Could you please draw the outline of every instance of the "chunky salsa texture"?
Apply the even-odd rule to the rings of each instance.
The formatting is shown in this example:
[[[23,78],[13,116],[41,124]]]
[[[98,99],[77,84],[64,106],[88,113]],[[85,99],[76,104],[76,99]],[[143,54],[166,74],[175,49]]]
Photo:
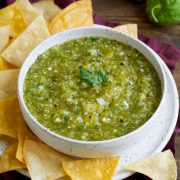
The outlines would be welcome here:
[[[24,99],[28,109],[35,118],[44,126],[56,133],[69,138],[87,141],[93,141],[106,140],[122,136],[136,129],[142,125],[150,118],[157,108],[160,102],[162,93],[160,80],[154,68],[143,55],[134,48],[115,40],[110,40],[105,38],[95,37],[87,37],[68,41],[63,44],[57,45],[49,49],[37,58],[35,62],[30,68],[26,76],[24,84]]]

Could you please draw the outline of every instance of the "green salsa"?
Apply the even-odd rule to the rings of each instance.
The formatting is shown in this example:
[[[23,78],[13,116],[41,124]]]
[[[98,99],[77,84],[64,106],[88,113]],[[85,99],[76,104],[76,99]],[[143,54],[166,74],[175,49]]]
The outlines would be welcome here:
[[[145,56],[140,53],[136,49],[115,40],[110,40],[105,38],[95,37],[87,37],[68,41],[63,44],[57,45],[49,49],[37,58],[35,62],[30,68],[26,76],[24,84],[24,99],[28,109],[35,118],[44,126],[56,133],[66,137],[79,140],[90,141],[106,140],[122,136],[136,129],[142,125],[150,118],[157,108],[161,99],[162,93],[160,80],[154,68],[148,61]]]

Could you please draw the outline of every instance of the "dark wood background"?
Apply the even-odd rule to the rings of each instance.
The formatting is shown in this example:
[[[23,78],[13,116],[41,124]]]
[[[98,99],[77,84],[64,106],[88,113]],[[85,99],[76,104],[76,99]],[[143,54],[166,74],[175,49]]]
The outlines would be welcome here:
[[[137,23],[138,25],[138,31],[143,34],[147,36],[157,38],[165,42],[173,44],[180,48],[180,25],[176,25],[169,27],[160,27],[149,22],[149,21],[145,12],[145,4],[143,3],[138,3],[134,0],[93,0],[93,7],[94,11],[101,15],[104,19],[109,21],[123,23]],[[178,170],[178,180],[180,180],[180,134],[176,139],[176,159]],[[180,91],[180,62],[178,62],[174,75],[178,89],[179,93]]]

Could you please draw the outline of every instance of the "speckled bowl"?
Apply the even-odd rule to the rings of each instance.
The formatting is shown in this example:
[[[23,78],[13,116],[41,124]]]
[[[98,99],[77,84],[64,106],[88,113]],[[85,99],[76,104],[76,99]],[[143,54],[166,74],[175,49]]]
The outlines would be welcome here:
[[[20,71],[18,82],[18,96],[21,109],[25,120],[29,127],[39,139],[53,148],[66,154],[72,155],[72,156],[88,158],[108,157],[120,154],[123,149],[133,145],[142,140],[144,136],[146,136],[153,126],[156,126],[157,121],[161,120],[157,116],[162,110],[162,106],[164,102],[164,99],[166,91],[166,81],[164,72],[161,63],[161,59],[157,58],[156,53],[150,48],[142,42],[132,37],[115,30],[109,28],[103,27],[91,27],[87,28],[82,28],[69,30],[52,36],[38,45],[29,55],[23,65]],[[127,44],[135,48],[141,52],[149,61],[153,65],[157,72],[159,76],[161,81],[162,91],[162,98],[160,103],[157,109],[151,118],[143,125],[137,129],[126,135],[116,138],[108,140],[100,141],[84,141],[76,140],[64,137],[60,135],[54,133],[39,123],[32,115],[27,108],[23,98],[23,86],[26,75],[30,67],[36,60],[38,56],[54,45],[61,44],[69,40],[78,38],[83,37],[87,37],[92,36],[103,37],[116,40]]]

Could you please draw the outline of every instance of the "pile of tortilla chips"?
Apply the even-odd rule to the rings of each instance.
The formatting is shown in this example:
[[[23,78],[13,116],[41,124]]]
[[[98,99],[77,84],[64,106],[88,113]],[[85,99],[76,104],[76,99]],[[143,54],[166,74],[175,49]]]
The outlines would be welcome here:
[[[95,159],[91,159],[75,160],[71,157],[56,151],[44,144],[28,129],[21,113],[17,97],[17,81],[19,70],[29,53],[41,42],[53,34],[72,28],[91,26],[93,25],[92,5],[91,0],[80,0],[73,3],[64,9],[60,9],[52,0],[43,0],[32,4],[27,0],[17,0],[15,3],[0,10],[0,144],[5,143],[6,146],[0,158],[0,173],[13,170],[27,169],[32,179],[51,180],[63,177],[64,179],[83,180],[87,179],[92,180],[107,180],[111,179],[119,161],[119,157]],[[131,35],[137,37],[137,24],[129,24],[117,27],[115,29]],[[174,169],[175,166],[173,157],[168,154],[166,157],[165,163],[170,162],[169,166],[163,167],[162,173],[169,168],[173,171],[170,175],[173,179],[176,175]],[[133,165],[128,167],[130,171],[137,171],[149,175],[148,166],[145,170],[142,168],[136,169]],[[158,177],[157,173],[154,173],[153,178]],[[157,168],[157,163],[155,168]]]

